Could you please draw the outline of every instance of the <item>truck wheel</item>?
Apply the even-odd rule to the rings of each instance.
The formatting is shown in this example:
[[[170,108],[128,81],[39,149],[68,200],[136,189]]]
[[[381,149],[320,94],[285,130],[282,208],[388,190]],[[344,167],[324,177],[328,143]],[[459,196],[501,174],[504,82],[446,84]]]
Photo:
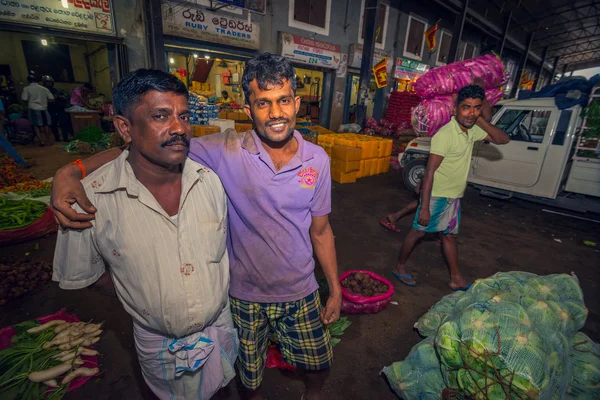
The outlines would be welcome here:
[[[423,158],[419,158],[411,161],[407,163],[403,171],[403,180],[406,188],[414,193],[418,184],[422,179],[425,173],[427,163],[427,159]]]

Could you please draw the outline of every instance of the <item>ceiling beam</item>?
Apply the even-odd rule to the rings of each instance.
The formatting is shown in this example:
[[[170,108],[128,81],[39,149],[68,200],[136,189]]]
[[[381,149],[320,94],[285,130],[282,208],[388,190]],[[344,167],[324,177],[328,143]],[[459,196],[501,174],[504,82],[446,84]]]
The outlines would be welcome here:
[[[600,57],[597,58],[579,62],[576,62],[572,64],[568,64],[567,68],[567,72],[571,71],[575,71],[584,69],[596,67],[600,66]]]
[[[565,54],[563,54],[559,55],[561,59],[561,60],[565,58],[587,54],[589,53],[600,52],[600,48],[596,48],[585,51],[577,51]]]
[[[555,9],[555,12],[548,14],[536,19],[529,21],[523,22],[522,25],[527,25],[546,20],[553,17],[560,16],[566,12],[570,11],[574,11],[589,7],[595,6],[595,2],[593,1],[584,5],[576,6],[572,7],[571,5],[560,6]]]
[[[578,45],[583,44],[590,42],[594,42],[600,40],[600,34],[592,36],[586,38],[576,39],[567,40],[552,44],[549,44],[550,50],[548,51],[553,51]],[[543,45],[538,45],[533,49],[539,48],[543,48]],[[552,47],[557,45],[561,47]],[[570,43],[574,41],[576,43]]]
[[[566,31],[558,32],[558,33],[546,36],[541,36],[536,39],[538,40],[545,40],[551,38],[556,37],[575,32],[580,32],[580,31],[592,28],[597,28],[598,26],[597,20],[596,22],[582,28],[581,27],[573,29]],[[585,19],[594,18],[598,19],[596,15],[591,17],[588,17]],[[541,31],[540,33],[541,35],[545,32]]]

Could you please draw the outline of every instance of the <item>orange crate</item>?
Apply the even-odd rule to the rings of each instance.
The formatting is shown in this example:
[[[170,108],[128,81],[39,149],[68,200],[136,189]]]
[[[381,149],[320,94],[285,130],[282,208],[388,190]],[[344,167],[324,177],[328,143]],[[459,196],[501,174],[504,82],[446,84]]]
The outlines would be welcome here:
[[[347,183],[352,183],[356,182],[357,173],[356,171],[348,173],[344,173],[340,171],[335,169],[331,169],[331,176],[334,181],[342,184]]]

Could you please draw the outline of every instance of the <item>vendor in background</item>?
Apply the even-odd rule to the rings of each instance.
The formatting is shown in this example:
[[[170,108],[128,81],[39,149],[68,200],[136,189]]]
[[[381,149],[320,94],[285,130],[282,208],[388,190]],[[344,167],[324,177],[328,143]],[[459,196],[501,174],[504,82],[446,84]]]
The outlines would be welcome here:
[[[89,83],[86,82],[81,86],[74,89],[70,99],[70,104],[73,106],[77,106],[86,108],[91,109],[95,108],[88,103],[89,96],[93,91],[93,86]]]
[[[4,134],[4,128],[5,110],[1,97],[0,99],[0,147],[7,152],[9,156],[11,156],[20,167],[27,168],[31,166],[32,164],[25,161],[17,152],[12,146]]]
[[[233,101],[233,100],[229,95],[227,91],[223,90],[221,94],[222,94],[222,98],[220,99],[220,103],[224,106],[229,106]]]
[[[63,142],[69,142],[70,120],[68,113],[65,110],[68,104],[69,96],[67,92],[61,89],[60,90],[54,87],[54,79],[50,76],[46,75],[42,77],[42,84],[51,92],[55,99],[55,101],[48,106],[48,110],[52,119],[51,128],[56,141],[60,140],[59,132],[58,130],[59,126],[62,133]]]
[[[48,112],[48,103],[54,102],[54,97],[48,89],[38,83],[38,80],[35,76],[31,75],[27,78],[29,85],[23,89],[21,100],[27,103],[29,120],[33,126],[36,135],[40,141],[40,146],[45,146],[46,142],[51,143],[51,133],[50,126],[52,122],[50,115]]]

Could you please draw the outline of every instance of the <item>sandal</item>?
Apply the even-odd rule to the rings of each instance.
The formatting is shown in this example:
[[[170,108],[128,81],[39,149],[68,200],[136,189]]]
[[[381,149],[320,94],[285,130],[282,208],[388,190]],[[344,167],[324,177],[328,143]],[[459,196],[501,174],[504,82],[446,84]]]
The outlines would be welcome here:
[[[383,227],[392,232],[398,233],[402,231],[396,227],[393,223],[386,218],[387,219],[382,220],[379,222]]]
[[[414,280],[411,274],[405,275],[399,273],[393,270],[392,271],[393,275],[402,283],[407,286],[411,287],[415,287],[416,286],[416,282],[414,282]],[[412,281],[412,283],[408,282],[406,281]]]
[[[454,291],[467,291],[472,285],[472,283],[468,283],[470,284],[461,287],[453,288],[452,287],[450,288]]]

